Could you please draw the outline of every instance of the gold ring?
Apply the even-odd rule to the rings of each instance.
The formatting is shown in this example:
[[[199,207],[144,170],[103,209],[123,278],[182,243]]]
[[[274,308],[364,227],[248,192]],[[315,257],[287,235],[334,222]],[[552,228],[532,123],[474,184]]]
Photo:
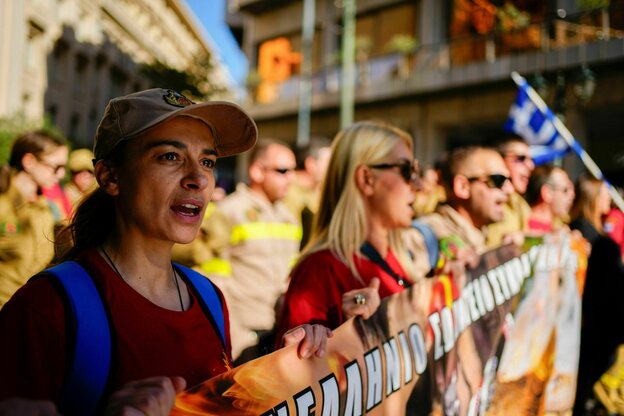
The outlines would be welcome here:
[[[359,293],[354,296],[354,302],[358,305],[364,305],[366,302],[366,298],[363,294],[359,294]]]

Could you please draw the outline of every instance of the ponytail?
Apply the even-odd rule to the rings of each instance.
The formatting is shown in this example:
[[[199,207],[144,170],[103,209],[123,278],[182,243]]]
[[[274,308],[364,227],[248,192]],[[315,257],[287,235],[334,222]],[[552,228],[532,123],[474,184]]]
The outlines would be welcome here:
[[[116,220],[115,215],[115,210],[113,197],[106,193],[101,188],[97,188],[84,198],[77,208],[69,224],[62,229],[59,233],[57,241],[57,262],[75,259],[79,253],[88,248],[100,246],[107,239],[114,228]]]
[[[112,233],[116,224],[115,203],[114,198],[99,187],[83,198],[76,208],[69,224],[60,231],[57,238],[56,258],[55,263],[74,259],[85,249],[101,246]],[[130,163],[124,159],[128,142],[124,141],[115,147],[103,162],[112,166],[120,166],[124,163]]]

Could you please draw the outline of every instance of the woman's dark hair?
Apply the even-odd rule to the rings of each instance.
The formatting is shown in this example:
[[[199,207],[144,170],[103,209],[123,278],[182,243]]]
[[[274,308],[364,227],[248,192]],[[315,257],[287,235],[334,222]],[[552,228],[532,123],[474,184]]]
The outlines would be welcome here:
[[[77,206],[69,224],[60,231],[57,240],[57,256],[55,263],[73,259],[80,253],[86,249],[100,246],[109,236],[114,228],[116,221],[114,198],[99,187],[83,198],[81,203]],[[111,166],[120,166],[124,161],[124,152],[127,142],[122,142],[101,162]]]
[[[533,207],[541,201],[541,193],[542,187],[548,184],[554,171],[554,166],[550,165],[542,165],[544,166],[539,166],[534,169],[530,176],[525,195],[525,199],[529,205]]]
[[[68,145],[65,139],[58,135],[44,130],[36,130],[27,132],[17,137],[12,146],[8,164],[0,168],[0,193],[4,192],[8,189],[12,172],[18,172],[23,171],[22,161],[24,156],[29,153],[38,158],[49,152],[51,148],[55,148]]]
[[[443,159],[439,161],[440,177],[440,183],[447,189],[447,195],[452,196],[453,194],[453,182],[456,175],[458,175],[465,162],[476,153],[486,149],[488,149],[480,146],[471,146],[464,146],[456,148],[445,154]]]
[[[54,148],[67,145],[67,143],[62,137],[44,130],[33,131],[27,132],[19,136],[13,143],[9,160],[9,165],[17,171],[23,171],[22,160],[25,154],[31,153],[38,158],[49,151],[52,146]]]

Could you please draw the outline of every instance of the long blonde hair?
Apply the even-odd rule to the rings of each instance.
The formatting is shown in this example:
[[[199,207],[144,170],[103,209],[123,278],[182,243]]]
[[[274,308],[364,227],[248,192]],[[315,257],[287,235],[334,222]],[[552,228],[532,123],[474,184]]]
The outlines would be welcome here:
[[[602,188],[605,184],[604,181],[583,175],[577,182],[575,192],[575,198],[572,206],[570,215],[573,220],[580,218],[584,218],[590,222],[599,233],[603,234],[604,232],[602,225],[602,213],[598,211],[599,196]]]
[[[339,132],[333,140],[330,161],[323,181],[318,212],[313,221],[310,240],[304,249],[300,261],[310,254],[323,249],[328,249],[347,265],[356,278],[362,281],[354,263],[353,254],[360,254],[360,247],[364,243],[368,231],[363,198],[355,183],[355,173],[358,166],[384,162],[398,143],[403,141],[412,151],[414,142],[408,133],[398,128],[379,121],[360,121]],[[390,247],[397,257],[405,272],[414,280],[415,272],[401,239],[399,230],[391,230],[389,241]]]

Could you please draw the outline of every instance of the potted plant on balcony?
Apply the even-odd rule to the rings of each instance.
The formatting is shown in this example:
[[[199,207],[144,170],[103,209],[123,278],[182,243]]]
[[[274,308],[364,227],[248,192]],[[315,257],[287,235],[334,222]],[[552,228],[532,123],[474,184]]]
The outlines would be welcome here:
[[[597,38],[608,38],[610,29],[610,18],[609,14],[610,0],[577,0],[578,7],[581,13],[580,20],[581,28],[579,31],[583,40],[594,40]]]
[[[385,48],[388,53],[399,53],[401,57],[397,67],[397,73],[399,77],[404,79],[408,77],[410,72],[410,62],[409,58],[412,53],[415,52],[418,46],[418,41],[414,36],[407,34],[395,34],[388,42]]]
[[[361,84],[365,85],[369,83],[369,75],[368,60],[370,52],[372,48],[372,41],[370,37],[362,35],[363,36],[357,36],[355,40],[355,60],[357,65],[358,81]]]
[[[519,10],[514,4],[507,2],[496,10],[497,22],[497,28],[501,36],[503,44],[512,50],[521,50],[533,47],[538,47],[540,43],[540,30],[538,25],[531,25],[530,16],[528,12]]]
[[[580,10],[585,11],[597,9],[606,8],[610,6],[610,0],[577,0],[577,4]]]

